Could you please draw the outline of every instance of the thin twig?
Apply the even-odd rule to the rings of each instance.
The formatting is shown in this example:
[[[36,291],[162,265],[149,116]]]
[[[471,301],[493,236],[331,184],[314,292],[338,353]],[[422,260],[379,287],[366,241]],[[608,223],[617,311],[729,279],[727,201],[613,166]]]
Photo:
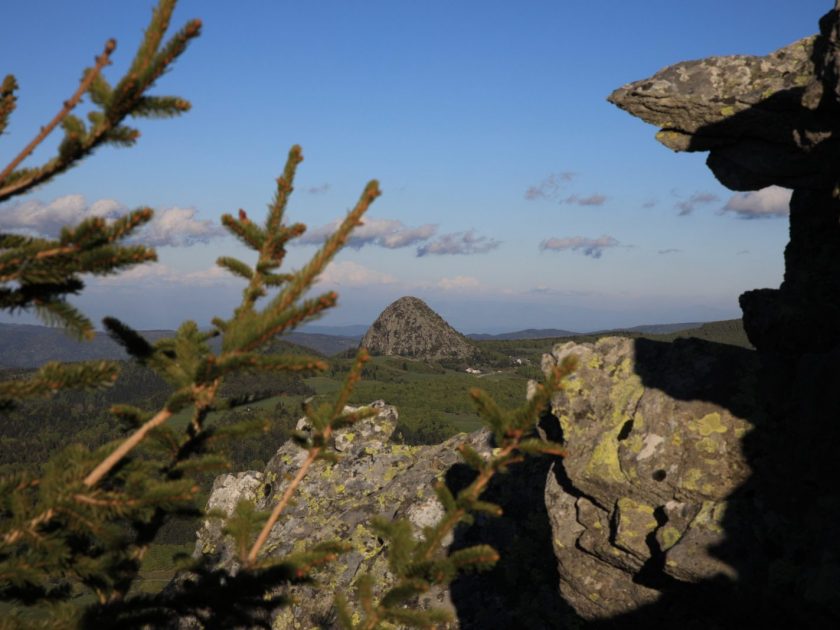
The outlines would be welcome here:
[[[248,555],[247,560],[249,564],[255,562],[258,552],[264,544],[268,537],[272,528],[277,521],[299,485],[306,475],[309,469],[316,459],[321,449],[320,447],[315,447],[310,450],[307,458],[292,481],[286,489],[281,499],[275,507],[272,512],[253,545]]]
[[[122,458],[142,441],[148,432],[164,423],[173,415],[171,411],[164,409],[157,413],[154,417],[142,425],[113,452],[100,463],[84,480],[84,486],[91,487],[100,481]]]
[[[4,181],[24,159],[30,155],[34,150],[52,131],[76,106],[93,81],[103,68],[110,63],[110,55],[115,49],[117,42],[113,39],[109,39],[106,43],[103,53],[96,58],[96,65],[86,73],[78,88],[71,98],[63,103],[63,107],[59,112],[46,126],[42,127],[39,133],[6,167],[0,174],[0,182]]]
[[[77,253],[79,249],[78,245],[69,245],[39,252],[35,255],[35,259],[40,260],[54,256]]]
[[[34,531],[36,527],[51,520],[56,515],[56,510],[51,507],[29,521],[26,527],[22,528],[18,528],[11,530],[4,535],[3,540],[4,544],[13,544],[23,537],[27,531],[31,534],[36,535]]]
[[[145,423],[123,442],[88,475],[83,482],[87,487],[91,487],[97,483],[124,457],[143,440],[150,431],[166,422],[174,414],[166,408],[157,413],[154,417]],[[220,384],[220,380],[216,379],[207,387],[193,387],[193,399],[197,409],[209,407],[213,402],[217,390]]]

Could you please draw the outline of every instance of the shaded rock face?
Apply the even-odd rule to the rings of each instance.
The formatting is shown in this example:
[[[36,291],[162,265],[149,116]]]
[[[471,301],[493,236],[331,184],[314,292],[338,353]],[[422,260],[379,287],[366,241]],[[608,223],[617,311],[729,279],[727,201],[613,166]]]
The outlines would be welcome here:
[[[790,243],[785,251],[786,275],[780,290],[763,289],[742,294],[740,302],[749,339],[757,349],[790,355],[817,352],[840,343],[840,198],[840,9],[840,2],[820,20],[820,34],[797,41],[764,57],[738,55],[685,62],[665,68],[648,79],[630,83],[613,92],[608,100],[632,114],[660,128],[656,139],[675,151],[709,151],[707,165],[723,185],[733,190],[757,190],[773,184],[792,189]]]
[[[840,413],[840,349],[792,360],[769,357],[754,351],[692,339],[672,343],[608,338],[593,344],[560,344],[543,360],[547,366],[573,354],[580,363],[575,379],[551,403],[568,453],[546,480],[545,498],[563,598],[594,628],[680,627],[789,627],[834,628],[840,623],[840,541],[831,534],[840,515],[840,496],[836,490],[835,455],[840,433],[836,419]]]
[[[477,348],[421,300],[414,297],[403,297],[394,302],[383,311],[367,332],[361,342],[361,346],[367,348],[372,354],[385,355],[394,355],[431,360],[447,358],[469,358],[477,354]]]

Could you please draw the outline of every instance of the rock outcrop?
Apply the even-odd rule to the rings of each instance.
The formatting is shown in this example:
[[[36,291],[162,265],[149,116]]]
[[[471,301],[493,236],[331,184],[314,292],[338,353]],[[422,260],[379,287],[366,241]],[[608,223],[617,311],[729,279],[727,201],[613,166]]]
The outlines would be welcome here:
[[[738,576],[735,566],[712,550],[726,539],[722,521],[731,505],[733,494],[749,478],[750,468],[740,445],[754,422],[755,407],[749,396],[749,381],[755,373],[755,354],[723,346],[710,355],[705,344],[680,341],[672,345],[609,337],[592,344],[565,343],[544,357],[544,366],[562,361],[567,356],[577,357],[579,368],[565,389],[551,403],[568,451],[562,463],[564,483],[550,476],[546,488],[546,507],[552,523],[562,596],[586,619],[612,618],[658,600],[666,583],[692,584],[719,578],[730,582]],[[726,392],[742,392],[745,398],[736,412],[718,402],[693,397],[704,389],[717,397]],[[646,364],[656,361],[654,376],[659,388],[650,387],[636,371],[641,353]],[[680,400],[679,387],[692,398]]]
[[[412,447],[388,442],[397,422],[397,409],[378,401],[372,404],[380,414],[336,433],[335,447],[342,457],[336,465],[316,464],[299,488],[297,501],[289,507],[272,531],[265,548],[271,556],[282,556],[324,540],[345,540],[355,548],[318,575],[318,589],[305,585],[290,586],[286,594],[296,599],[297,605],[276,611],[272,623],[277,628],[337,627],[331,599],[335,592],[352,592],[352,586],[361,573],[370,573],[376,578],[377,594],[393,582],[381,542],[370,527],[372,517],[408,518],[418,533],[422,527],[434,524],[443,512],[431,484],[443,477],[453,490],[468,484],[473,473],[460,462],[456,447],[465,441],[486,457],[492,448],[488,431],[460,434],[439,445]],[[507,509],[504,517],[493,519],[478,518],[473,529],[460,528],[444,543],[454,549],[488,541],[505,554],[498,569],[487,575],[461,577],[450,590],[441,589],[424,594],[419,605],[448,609],[460,617],[470,619],[460,627],[490,628],[515,627],[517,619],[533,619],[532,627],[548,627],[567,610],[556,591],[556,572],[551,554],[550,532],[544,510],[530,506],[541,505],[548,460],[518,468],[520,478],[492,485],[489,496]],[[206,507],[230,515],[241,498],[253,502],[258,509],[270,510],[306,454],[289,440],[277,452],[264,470],[222,475],[216,479]],[[222,534],[221,519],[206,519],[197,536],[195,555],[208,555],[216,565],[235,573],[238,567],[232,540]],[[517,583],[515,587],[476,588],[475,580]],[[184,627],[202,627],[194,619],[181,621]],[[542,598],[543,608],[532,609],[535,596]],[[518,585],[531,582],[524,594],[518,592]],[[537,524],[532,522],[536,513],[542,517]],[[307,428],[302,420],[298,428]]]
[[[628,84],[612,93],[609,100],[631,114],[660,127],[656,139],[675,151],[709,151],[707,165],[723,185],[738,191],[757,190],[773,184],[794,189],[790,205],[790,242],[785,251],[786,274],[781,288],[750,291],[740,297],[745,327],[753,345],[758,349],[795,355],[840,344],[840,187],[840,13],[837,6],[820,20],[820,35],[805,38],[764,57],[742,56],[715,57],[672,65],[647,79]]]
[[[425,594],[419,605],[450,608],[460,628],[670,627],[695,624],[721,628],[779,624],[789,627],[835,627],[840,618],[840,543],[832,533],[840,517],[840,504],[833,473],[840,430],[837,423],[840,351],[775,363],[752,350],[688,338],[669,343],[612,337],[589,343],[565,343],[544,357],[544,368],[573,354],[579,367],[536,430],[538,434],[566,445],[566,458],[530,458],[494,479],[484,498],[503,506],[501,518],[479,517],[471,527],[459,527],[447,545],[453,550],[482,542],[494,546],[503,558],[492,572],[458,577],[448,589]],[[484,455],[493,447],[487,430],[454,437],[437,446],[408,447],[387,441],[396,423],[396,409],[378,402],[380,415],[337,433],[336,446],[343,458],[331,468],[319,462],[302,484],[297,501],[273,528],[266,552],[280,556],[326,538],[348,540],[355,548],[318,576],[318,590],[305,584],[288,587],[297,604],[275,612],[274,627],[336,627],[330,599],[335,590],[349,591],[361,572],[372,572],[380,589],[391,582],[382,545],[368,525],[372,517],[408,517],[418,530],[442,514],[431,484],[441,477],[455,493],[470,482],[472,471],[461,464],[455,448],[464,439]],[[220,476],[207,505],[229,513],[242,497],[269,511],[305,455],[291,441],[280,448],[264,471]],[[222,535],[218,520],[208,519],[199,533],[196,554],[209,554],[219,566],[237,571],[231,542]]]
[[[453,328],[424,302],[418,298],[407,296],[395,301],[386,308],[368,330],[361,342],[361,346],[376,355],[393,355],[430,360],[437,360],[447,358],[469,358],[475,356],[479,350],[469,340]]]

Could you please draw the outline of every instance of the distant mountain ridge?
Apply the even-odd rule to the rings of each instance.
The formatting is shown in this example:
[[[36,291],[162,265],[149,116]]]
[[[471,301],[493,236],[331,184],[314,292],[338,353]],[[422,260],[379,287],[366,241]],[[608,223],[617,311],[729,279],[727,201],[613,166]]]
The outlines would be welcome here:
[[[27,368],[38,367],[50,361],[70,362],[102,359],[111,360],[123,360],[129,358],[122,348],[105,333],[98,331],[92,341],[79,342],[61,329],[36,325],[0,323],[0,368]],[[150,342],[174,335],[174,331],[162,330],[139,331]]]
[[[68,335],[62,329],[35,325],[0,323],[0,368],[36,368],[50,361],[71,362],[94,360],[125,360],[129,358],[122,346],[111,339],[107,333],[96,332],[93,340],[81,342]],[[300,333],[292,333],[279,338],[278,345],[282,352],[298,352],[304,349],[312,354],[331,355],[358,345],[357,338]],[[174,330],[137,331],[150,342],[176,335]],[[215,345],[219,340],[211,340],[211,348]]]
[[[618,333],[625,332],[649,334],[664,334],[700,328],[704,324],[701,322],[691,322],[687,323],[657,324],[634,326],[636,327],[606,329],[587,332],[578,332],[561,329],[550,328],[544,329],[527,329],[511,332],[496,334],[471,333],[466,335],[469,339],[478,340],[512,340],[535,339],[545,339],[591,335],[599,335],[607,333]]]
[[[369,325],[363,324],[357,324],[355,325],[329,326],[325,325],[305,325],[300,327],[296,332],[290,334],[312,334],[334,336],[361,339],[368,330]]]
[[[476,356],[480,351],[470,340],[450,326],[444,319],[419,298],[406,296],[397,300],[385,308],[368,330],[360,344],[375,355],[387,355],[417,358],[432,361],[449,358],[465,359]]]
[[[582,334],[562,329],[551,329],[528,329],[506,333],[494,334],[490,334],[474,333],[465,335],[469,338],[477,341],[482,340],[510,340],[533,339],[541,339],[576,336]]]
[[[38,367],[49,361],[77,361],[101,359],[123,360],[128,358],[124,351],[105,333],[98,331],[91,342],[78,342],[60,329],[37,325],[0,323],[0,368],[31,368]],[[470,334],[462,337],[474,341],[491,341],[553,339],[586,335],[597,335],[629,333],[641,334],[670,335],[692,331],[694,336],[715,339],[720,336],[729,337],[736,340],[739,345],[749,345],[743,332],[740,320],[727,320],[722,322],[658,324],[585,333],[552,328],[542,329],[529,329],[492,335],[486,334]],[[326,356],[331,356],[358,347],[362,335],[359,330],[368,328],[361,326],[309,326],[286,335],[282,339]],[[150,341],[175,335],[173,330],[149,330],[140,332]],[[343,335],[329,334],[321,331],[334,329],[350,333]]]
[[[585,334],[600,334],[614,332],[635,332],[647,334],[665,334],[690,330],[698,329],[706,323],[713,323],[711,322],[690,322],[686,323],[661,324],[641,325],[635,327],[606,329]]]

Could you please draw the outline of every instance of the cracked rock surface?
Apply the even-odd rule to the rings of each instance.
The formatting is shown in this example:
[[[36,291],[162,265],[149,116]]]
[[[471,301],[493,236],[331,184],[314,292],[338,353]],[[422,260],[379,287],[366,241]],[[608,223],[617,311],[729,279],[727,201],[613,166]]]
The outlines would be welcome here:
[[[677,580],[690,583],[719,576],[734,577],[734,569],[712,551],[723,538],[722,518],[735,491],[751,474],[741,448],[741,440],[752,427],[748,420],[709,400],[682,400],[644,383],[637,371],[637,347],[633,339],[610,337],[593,344],[568,342],[544,357],[544,367],[575,355],[579,367],[565,389],[552,400],[553,412],[558,418],[568,453],[562,462],[564,476],[549,475],[545,492],[546,506],[552,525],[562,596],[586,619],[611,617],[657,601],[662,581]],[[690,365],[669,365],[669,350],[664,343],[659,363],[663,374],[670,374],[671,388],[678,391],[682,380],[717,387],[738,372],[721,373],[712,357],[698,353]],[[725,387],[736,389],[744,384],[731,380]]]

